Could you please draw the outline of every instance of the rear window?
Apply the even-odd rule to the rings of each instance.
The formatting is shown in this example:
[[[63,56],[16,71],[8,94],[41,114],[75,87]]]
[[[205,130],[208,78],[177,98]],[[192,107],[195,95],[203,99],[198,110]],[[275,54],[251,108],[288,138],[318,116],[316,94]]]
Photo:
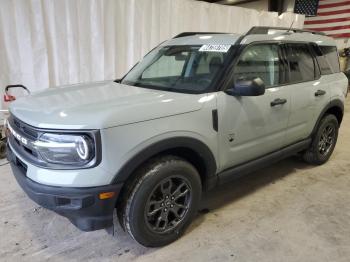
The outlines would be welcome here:
[[[317,59],[322,75],[336,73],[340,72],[339,60],[337,50],[338,49],[334,46],[319,46],[321,53],[322,51],[322,56],[320,53],[317,57]]]

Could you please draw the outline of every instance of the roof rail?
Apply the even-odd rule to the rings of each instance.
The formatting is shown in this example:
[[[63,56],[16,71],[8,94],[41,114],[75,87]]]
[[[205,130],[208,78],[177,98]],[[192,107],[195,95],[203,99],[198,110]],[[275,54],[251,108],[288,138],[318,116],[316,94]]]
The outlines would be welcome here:
[[[183,32],[173,37],[173,39],[176,38],[190,36],[195,35],[199,35],[214,34],[226,34],[228,33],[216,32]]]
[[[260,26],[253,26],[246,34],[246,35],[259,34],[268,34],[268,31],[271,30],[277,30],[289,32],[298,33],[309,33],[319,35],[324,35],[326,34],[322,32],[318,32],[307,30],[298,29],[294,28],[278,27]]]

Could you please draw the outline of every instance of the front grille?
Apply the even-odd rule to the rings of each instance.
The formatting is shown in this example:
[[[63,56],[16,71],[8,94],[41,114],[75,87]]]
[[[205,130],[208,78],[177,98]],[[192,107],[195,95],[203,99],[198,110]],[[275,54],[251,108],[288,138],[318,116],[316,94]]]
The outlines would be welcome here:
[[[20,130],[25,134],[31,138],[36,139],[38,138],[39,133],[33,128],[27,124],[26,124],[18,119],[12,116],[10,117],[13,119],[13,123],[15,127],[16,127]]]
[[[8,122],[14,131],[22,138],[26,139],[27,143],[24,143],[10,132],[9,133],[8,141],[15,151],[21,157],[33,163],[40,161],[38,154],[33,144],[37,139],[41,133],[34,128],[13,116],[14,115],[10,115]]]

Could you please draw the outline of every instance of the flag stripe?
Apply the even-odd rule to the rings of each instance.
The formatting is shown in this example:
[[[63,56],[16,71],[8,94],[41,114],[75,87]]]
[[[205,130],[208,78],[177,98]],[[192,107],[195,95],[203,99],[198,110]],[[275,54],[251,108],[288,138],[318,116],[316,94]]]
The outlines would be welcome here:
[[[342,29],[338,30],[334,30],[326,31],[321,31],[327,35],[333,34],[337,34],[350,33],[349,30],[350,29]],[[314,30],[312,31],[317,31],[315,30]]]
[[[325,8],[321,8],[323,9],[318,8],[318,13],[330,12],[344,10],[344,9],[348,9],[350,5],[346,5],[346,6],[335,7]]]
[[[311,29],[323,27],[341,26],[343,26],[350,25],[350,22],[349,21],[345,21],[343,22],[330,23],[316,24],[312,24],[304,25],[305,28]]]
[[[350,1],[346,1],[342,2],[323,4],[319,4],[319,9],[330,8],[342,6],[349,5],[350,3]]]
[[[317,28],[313,28],[314,31],[326,31],[337,30],[350,29],[350,25],[345,25],[341,26],[337,26],[325,27]]]
[[[330,19],[345,18],[349,18],[350,16],[349,14],[340,14],[338,15],[323,16],[307,17],[305,19],[306,21],[323,20]]]
[[[339,10],[327,12],[318,12],[317,15],[320,16],[336,15],[339,14],[350,13],[350,9],[342,9],[344,10]]]
[[[331,23],[344,22],[350,21],[350,17],[345,17],[343,18],[326,19],[322,20],[307,20],[303,23],[306,25],[323,24]]]
[[[344,33],[340,34],[329,34],[328,36],[336,38],[350,38],[350,33]]]
[[[339,0],[319,0],[319,3],[322,4],[328,4],[342,2],[342,0],[341,1]]]

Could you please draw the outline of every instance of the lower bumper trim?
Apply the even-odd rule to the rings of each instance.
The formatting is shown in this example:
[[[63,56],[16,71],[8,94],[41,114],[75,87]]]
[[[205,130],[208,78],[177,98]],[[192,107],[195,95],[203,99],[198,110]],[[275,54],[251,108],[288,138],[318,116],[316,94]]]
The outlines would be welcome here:
[[[23,166],[12,152],[10,148],[7,149],[8,157],[14,175],[18,183],[21,187],[32,200],[43,207],[51,210],[67,218],[77,227],[83,231],[92,231],[110,227],[113,225],[113,214],[118,196],[121,190],[123,184],[114,184],[100,187],[78,188],[58,187],[39,184],[26,177],[26,171]],[[102,200],[99,198],[99,194],[106,192],[116,192],[112,198]]]

